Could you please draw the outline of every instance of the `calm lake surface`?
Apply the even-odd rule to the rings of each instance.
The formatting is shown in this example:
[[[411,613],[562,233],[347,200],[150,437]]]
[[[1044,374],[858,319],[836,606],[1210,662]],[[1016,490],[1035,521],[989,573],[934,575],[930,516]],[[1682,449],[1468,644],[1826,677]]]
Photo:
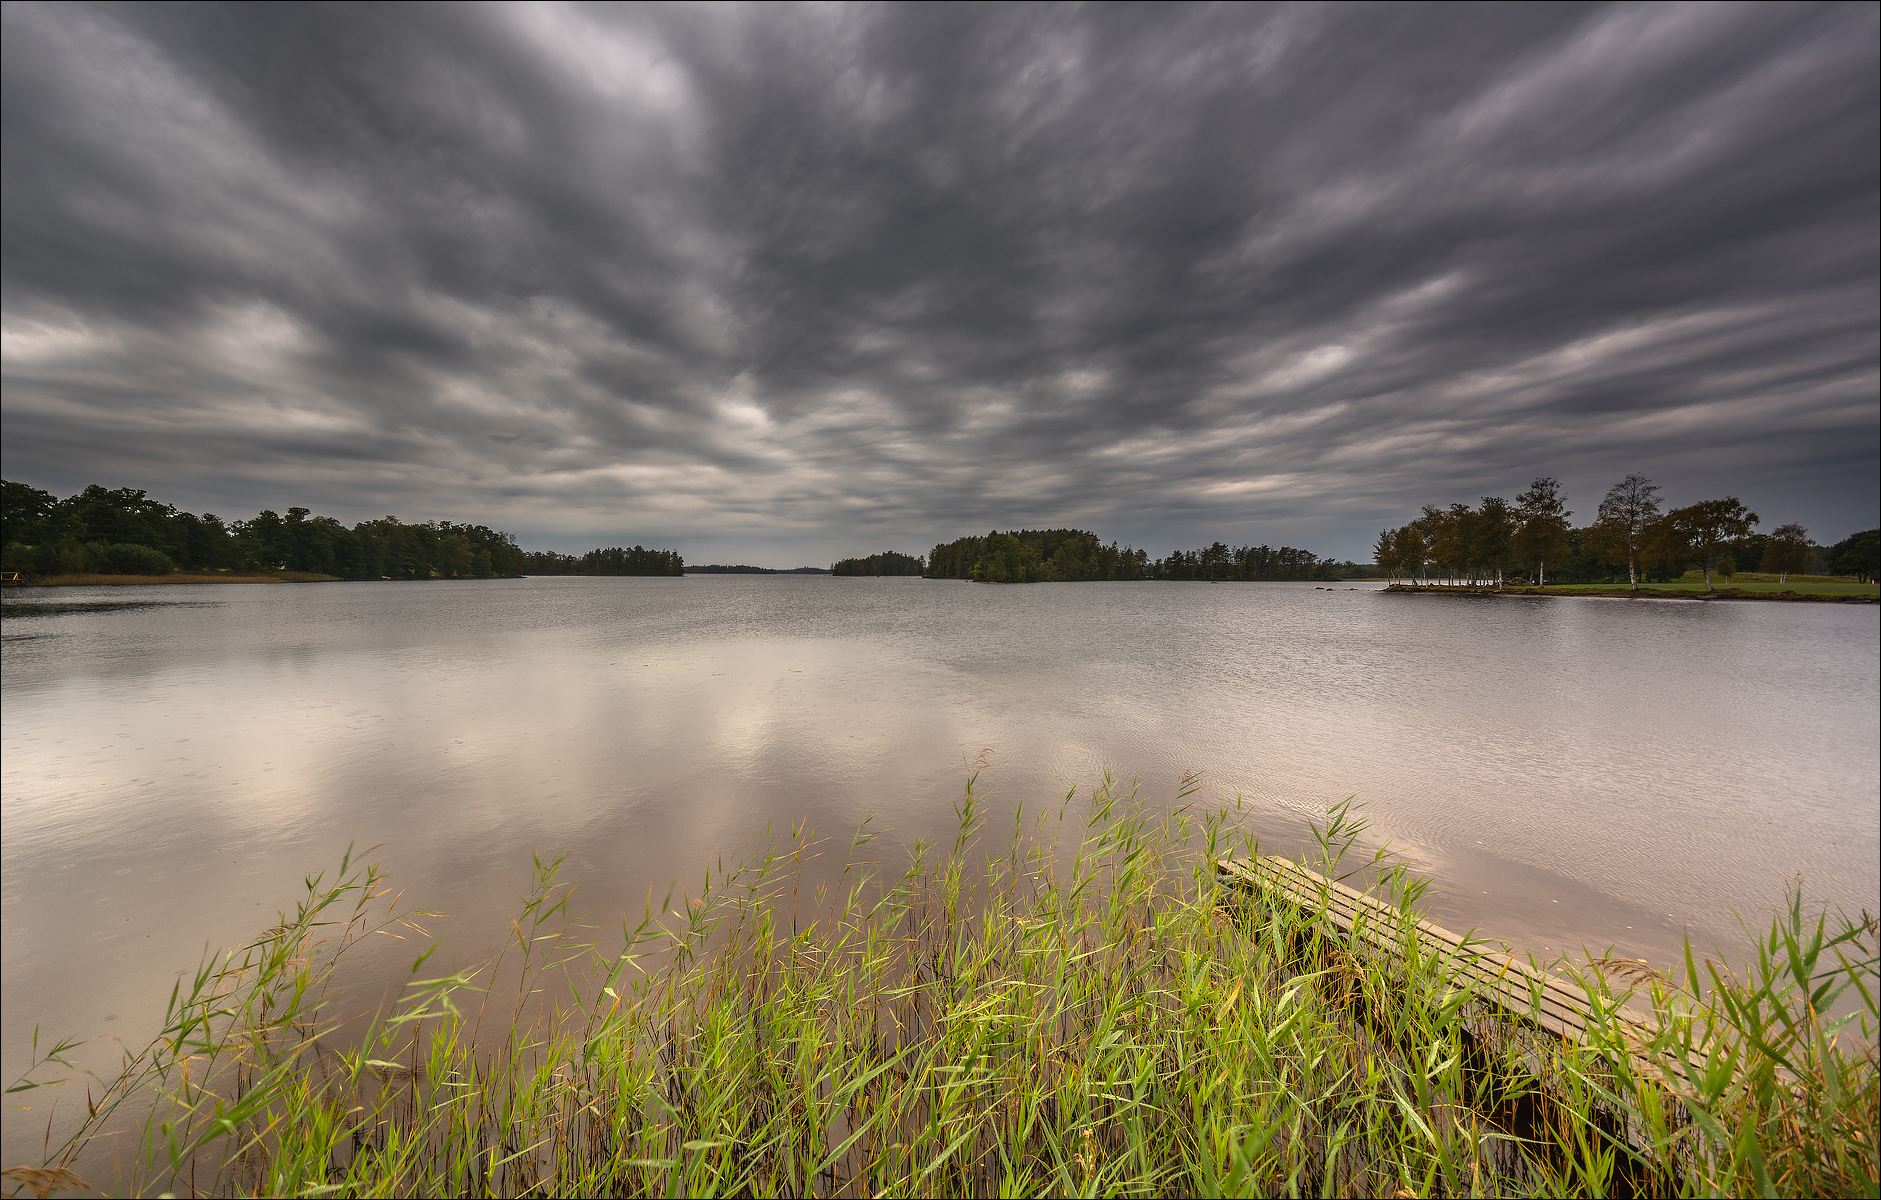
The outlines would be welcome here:
[[[948,836],[969,761],[989,749],[995,804],[1052,804],[1109,773],[1167,805],[1184,771],[1205,771],[1209,799],[1247,798],[1265,848],[1292,854],[1325,805],[1355,795],[1377,830],[1434,876],[1433,915],[1549,957],[1585,945],[1670,964],[1684,936],[1738,954],[1737,912],[1759,923],[1799,872],[1811,897],[1881,912],[1876,607],[1832,605],[1387,596],[1371,585],[1133,583],[999,587],[914,579],[708,577],[34,590],[7,597],[3,656],[4,1054],[8,1081],[24,1066],[29,1032],[148,1038],[177,976],[209,945],[239,944],[296,899],[302,875],[334,866],[349,843],[371,847],[414,902],[451,913],[438,927],[457,963],[481,959],[534,850],[566,854],[579,908],[605,929],[657,891],[800,821],[841,840],[871,811],[888,847]],[[9,1155],[24,1127],[9,1115]]]

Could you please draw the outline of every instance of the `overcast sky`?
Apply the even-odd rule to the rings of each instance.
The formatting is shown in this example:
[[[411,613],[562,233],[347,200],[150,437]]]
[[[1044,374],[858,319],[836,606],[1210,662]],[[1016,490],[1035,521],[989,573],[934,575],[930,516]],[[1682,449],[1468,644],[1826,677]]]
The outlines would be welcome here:
[[[18,5],[4,7],[4,475],[64,494],[96,481],[231,518],[299,503],[350,522],[384,514],[488,522],[538,549],[638,543],[678,547],[690,560],[789,566],[1013,526],[1075,525],[1161,553],[1219,538],[1367,559],[1374,536],[1426,504],[1513,494],[1539,475],[1561,476],[1579,524],[1617,478],[1642,470],[1680,504],[1734,492],[1774,524],[1800,520],[1825,544],[1877,523],[1881,419],[1877,390],[1877,7],[1873,5],[843,7]]]

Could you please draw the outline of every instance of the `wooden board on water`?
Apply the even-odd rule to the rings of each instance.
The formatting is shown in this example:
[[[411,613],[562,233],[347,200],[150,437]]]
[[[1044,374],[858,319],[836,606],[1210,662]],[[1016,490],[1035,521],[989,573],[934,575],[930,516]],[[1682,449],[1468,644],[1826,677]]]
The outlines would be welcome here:
[[[1278,900],[1324,918],[1358,949],[1368,948],[1389,957],[1412,951],[1437,957],[1446,976],[1478,997],[1490,1011],[1465,1019],[1465,1029],[1495,1045],[1508,1046],[1507,1035],[1513,1034],[1518,1044],[1535,1036],[1556,1037],[1580,1045],[1587,1045],[1589,1029],[1617,1025],[1634,1070],[1641,1078],[1656,1079],[1675,1094],[1667,1096],[1668,1112],[1681,1125],[1690,1119],[1676,1093],[1690,1087],[1689,1069],[1661,1054],[1640,1054],[1654,1039],[1656,1020],[1609,997],[1591,997],[1586,988],[1428,921],[1416,920],[1402,910],[1276,855],[1253,859],[1228,858],[1217,861],[1218,877],[1226,884],[1272,902]],[[1655,1144],[1635,1113],[1597,1101],[1596,1106],[1621,1121],[1626,1142],[1638,1150]]]
[[[1467,982],[1485,1000],[1514,1018],[1535,1025],[1551,1034],[1577,1042],[1585,1042],[1589,1026],[1600,1020],[1584,987],[1557,978],[1517,958],[1490,949],[1487,945],[1424,920],[1410,920],[1402,910],[1278,856],[1255,859],[1227,858],[1216,862],[1219,878],[1235,887],[1281,898],[1309,912],[1322,914],[1334,927],[1358,941],[1389,953],[1403,950],[1403,938],[1414,935],[1424,953],[1440,955],[1459,982]],[[1647,1037],[1653,1024],[1651,1018],[1621,1004],[1611,1018]]]

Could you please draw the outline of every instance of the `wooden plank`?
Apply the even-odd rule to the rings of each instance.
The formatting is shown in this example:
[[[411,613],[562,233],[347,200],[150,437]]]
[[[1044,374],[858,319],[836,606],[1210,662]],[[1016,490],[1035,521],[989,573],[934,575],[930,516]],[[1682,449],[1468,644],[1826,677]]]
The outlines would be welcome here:
[[[1524,962],[1490,951],[1430,922],[1415,922],[1415,934],[1428,950],[1447,957],[1449,968],[1477,986],[1492,989],[1501,1006],[1518,1010],[1577,1035],[1584,1031],[1588,1008],[1583,995],[1532,969]],[[1293,903],[1314,911],[1323,911],[1336,927],[1390,953],[1400,949],[1406,917],[1399,910],[1282,860],[1259,864],[1265,871],[1253,871],[1248,882],[1264,883]]]
[[[1462,950],[1439,943],[1425,947],[1448,958],[1446,964],[1459,984],[1479,993],[1498,1007],[1518,1015],[1556,1035],[1583,1041],[1586,1022],[1584,1011],[1556,991],[1511,968],[1499,971],[1492,965],[1481,960],[1490,956],[1474,950]],[[1385,953],[1394,954],[1401,950],[1400,937],[1361,920],[1355,930],[1352,920],[1341,920],[1342,913],[1331,913],[1334,924]],[[1317,909],[1312,897],[1289,896],[1304,907]]]
[[[1589,1026],[1601,1020],[1584,989],[1525,962],[1410,914],[1276,855],[1258,860],[1224,859],[1217,862],[1218,876],[1231,885],[1320,914],[1355,941],[1390,955],[1402,953],[1407,934],[1416,938],[1421,949],[1441,956],[1449,976],[1487,1003],[1493,1012],[1463,1018],[1472,1035],[1506,1046],[1500,1030],[1513,1032],[1526,1027],[1577,1045],[1587,1045]],[[1679,1092],[1693,1085],[1682,1065],[1661,1057],[1649,1058],[1637,1051],[1654,1039],[1654,1019],[1620,1003],[1608,1018],[1618,1023],[1635,1075],[1673,1090],[1666,1098],[1669,1113],[1683,1114]],[[1636,1149],[1647,1149],[1647,1132],[1627,1108],[1596,1102],[1623,1123],[1623,1137]]]
[[[1508,1014],[1557,1036],[1584,1043],[1590,1024],[1598,1019],[1584,989],[1433,923],[1411,917],[1398,908],[1276,855],[1256,860],[1228,858],[1217,862],[1218,875],[1237,886],[1270,893],[1305,910],[1324,914],[1337,929],[1385,952],[1400,952],[1405,932],[1412,932],[1424,950],[1443,956],[1448,971]],[[1611,1017],[1645,1037],[1651,1033],[1652,1019],[1623,1004]]]
[[[1428,921],[1417,921],[1414,928],[1426,948],[1448,956],[1452,969],[1478,985],[1497,989],[1506,1007],[1540,1008],[1546,1016],[1583,1030],[1588,1010],[1583,992],[1530,967],[1528,963],[1492,951]],[[1292,902],[1318,911],[1322,905],[1336,926],[1386,951],[1396,951],[1406,917],[1399,910],[1281,859],[1265,862],[1267,885],[1278,888]],[[1253,872],[1252,880],[1259,883],[1261,873]]]

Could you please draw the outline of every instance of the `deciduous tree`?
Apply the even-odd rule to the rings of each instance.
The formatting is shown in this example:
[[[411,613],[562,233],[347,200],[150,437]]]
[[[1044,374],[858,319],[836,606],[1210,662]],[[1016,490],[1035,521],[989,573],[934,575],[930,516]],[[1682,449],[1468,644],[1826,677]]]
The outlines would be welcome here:
[[[1515,517],[1507,501],[1501,497],[1485,496],[1475,517],[1471,551],[1475,563],[1485,579],[1492,573],[1498,586],[1502,583],[1505,566],[1512,552],[1514,535],[1517,527]]]
[[[1779,574],[1780,582],[1786,584],[1788,574],[1804,572],[1809,562],[1811,547],[1807,531],[1801,524],[1789,523],[1777,527],[1769,537],[1760,567],[1763,572]]]
[[[1633,473],[1611,488],[1599,506],[1596,524],[1590,531],[1595,544],[1587,549],[1627,563],[1631,589],[1638,590],[1640,559],[1650,528],[1660,515],[1659,488],[1641,474]]]
[[[34,546],[51,539],[51,523],[57,501],[52,493],[13,481],[0,481],[0,543]]]
[[[1667,530],[1676,540],[1675,545],[1688,553],[1691,559],[1699,564],[1704,574],[1705,591],[1713,591],[1712,576],[1726,550],[1725,542],[1748,535],[1751,526],[1760,522],[1760,516],[1746,509],[1737,498],[1728,496],[1722,499],[1702,502],[1674,510],[1665,517]]]
[[[1426,504],[1417,523],[1424,537],[1428,562],[1435,568],[1441,568],[1447,580],[1454,580],[1460,572],[1465,552],[1467,531],[1463,519],[1471,510],[1465,504],[1454,504],[1447,510]]]
[[[1381,530],[1379,538],[1374,547],[1374,564],[1390,578],[1398,578],[1400,561],[1393,530]]]
[[[1828,568],[1832,573],[1856,575],[1863,583],[1873,581],[1881,569],[1881,528],[1855,533],[1834,546],[1828,552]]]
[[[1422,575],[1427,557],[1427,544],[1424,532],[1414,523],[1397,529],[1392,536],[1400,568],[1409,576],[1415,579]]]
[[[1516,551],[1522,562],[1535,564],[1535,584],[1545,586],[1547,562],[1559,563],[1568,552],[1571,511],[1566,509],[1560,490],[1559,480],[1552,477],[1534,479],[1529,490],[1518,494],[1515,511],[1519,524],[1515,539]]]

